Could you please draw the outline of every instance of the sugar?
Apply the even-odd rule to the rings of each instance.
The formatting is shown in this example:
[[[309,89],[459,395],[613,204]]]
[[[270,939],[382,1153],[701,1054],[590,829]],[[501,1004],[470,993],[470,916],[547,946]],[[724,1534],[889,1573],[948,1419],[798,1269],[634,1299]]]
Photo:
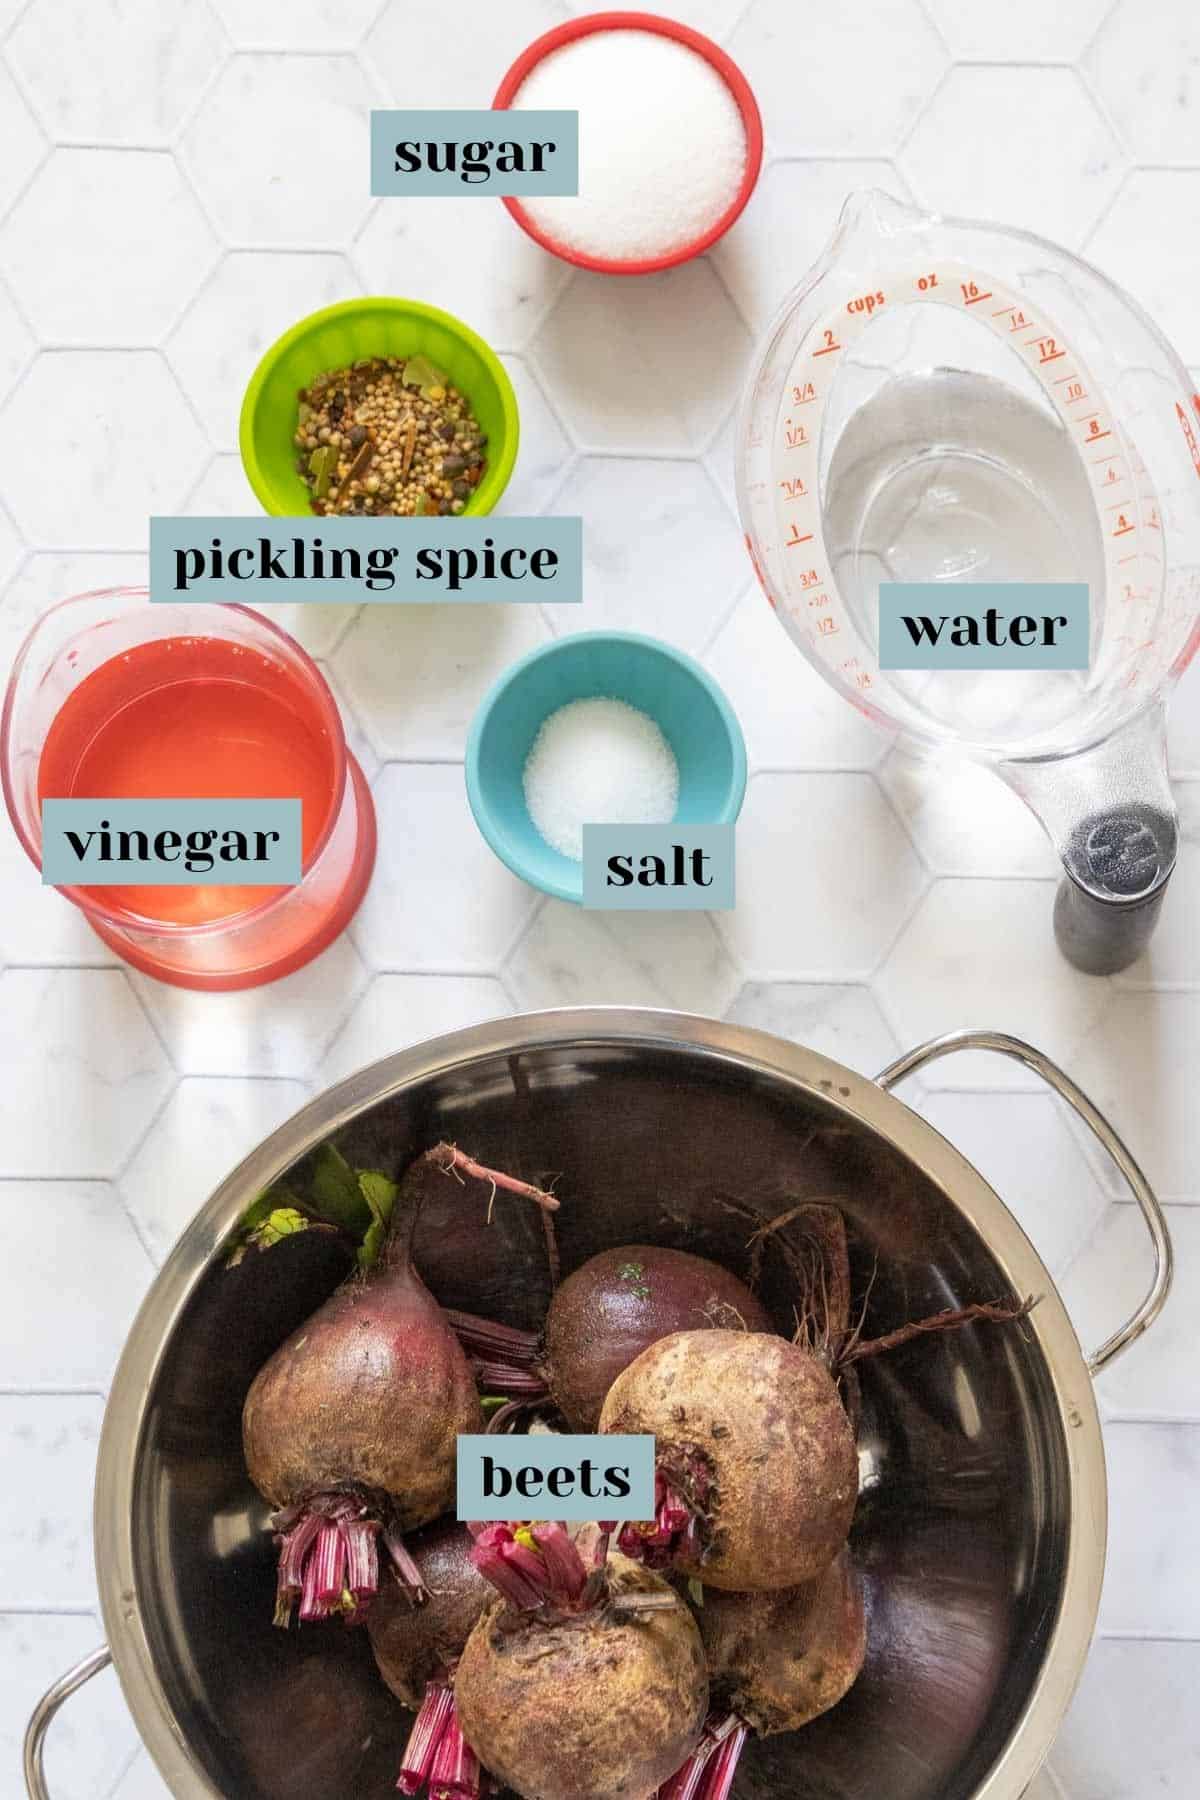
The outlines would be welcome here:
[[[589,33],[554,50],[535,67],[514,98],[519,109],[570,109],[579,111],[580,173],[578,196],[528,198],[522,203],[530,219],[557,245],[604,260],[651,260],[685,248],[714,226],[735,199],[747,165],[747,141],[739,107],[726,82],[704,57],[679,41],[648,31],[619,29]]]
[[[574,701],[552,713],[541,725],[525,764],[523,781],[526,804],[535,827],[549,845],[571,859],[582,861],[584,823],[668,823],[674,818],[679,792],[678,768],[674,754],[656,723],[641,711],[617,699],[591,698]]]

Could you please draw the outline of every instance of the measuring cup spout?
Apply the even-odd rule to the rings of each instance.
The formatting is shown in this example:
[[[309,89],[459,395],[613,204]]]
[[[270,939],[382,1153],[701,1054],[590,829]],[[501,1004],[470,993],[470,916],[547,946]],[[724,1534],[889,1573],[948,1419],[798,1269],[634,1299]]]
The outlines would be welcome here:
[[[1087,973],[1110,974],[1129,966],[1146,947],[1156,925],[1178,850],[1178,817],[1167,775],[1164,704],[1156,700],[1111,737],[1087,750],[1064,758],[1003,762],[996,770],[1036,813],[1062,857],[1065,873],[1055,904],[1055,929],[1059,947],[1070,962]]]

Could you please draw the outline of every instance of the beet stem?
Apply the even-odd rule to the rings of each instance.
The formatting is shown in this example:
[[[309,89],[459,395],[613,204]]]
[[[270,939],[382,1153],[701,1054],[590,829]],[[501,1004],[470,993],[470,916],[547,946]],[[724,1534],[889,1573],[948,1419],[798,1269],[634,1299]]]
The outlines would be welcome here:
[[[455,1710],[452,1690],[445,1683],[431,1682],[426,1685],[423,1701],[407,1743],[397,1786],[401,1793],[408,1796],[418,1795],[431,1775],[438,1746]]]
[[[611,1603],[616,1612],[626,1614],[634,1614],[646,1612],[673,1610],[680,1604],[673,1594],[631,1592],[614,1596]]]
[[[444,1173],[450,1174],[467,1175],[490,1184],[493,1202],[498,1189],[516,1194],[531,1200],[546,1212],[559,1211],[560,1202],[552,1194],[500,1171],[482,1165],[454,1146],[444,1142],[435,1147],[432,1156],[439,1159]]]
[[[696,1800],[706,1771],[719,1749],[736,1730],[745,1726],[736,1713],[724,1715],[713,1713],[709,1717],[699,1742],[689,1758],[659,1790],[656,1800]]]
[[[732,1788],[737,1768],[749,1734],[749,1728],[743,1723],[738,1723],[713,1754],[704,1771],[703,1784],[695,1800],[727,1800]]]
[[[541,1521],[531,1526],[497,1523],[484,1526],[468,1525],[475,1540],[470,1553],[472,1563],[512,1605],[522,1610],[534,1611],[546,1608],[573,1614],[590,1609],[600,1597],[596,1584],[591,1582],[581,1554],[561,1522]]]
[[[472,1367],[478,1383],[487,1392],[514,1398],[545,1399],[549,1391],[544,1380],[535,1371],[492,1361],[484,1361],[471,1357]]]
[[[419,1606],[426,1603],[428,1594],[421,1571],[408,1550],[401,1533],[390,1527],[384,1530],[384,1544],[392,1560],[397,1577],[411,1602]]]
[[[467,1354],[484,1358],[496,1355],[507,1365],[535,1367],[539,1359],[540,1345],[536,1334],[486,1319],[474,1314],[446,1308],[445,1316]]]
[[[709,1762],[715,1753],[714,1747],[706,1739],[702,1739],[696,1749],[675,1774],[658,1791],[656,1800],[695,1800]]]
[[[313,1496],[300,1507],[288,1508],[274,1516],[279,1554],[274,1624],[287,1628],[298,1600],[301,1622],[323,1619],[340,1612],[351,1624],[359,1622],[367,1602],[378,1589],[379,1567],[376,1537],[381,1523],[370,1516],[365,1503],[345,1493]]]
[[[481,1768],[477,1757],[464,1738],[453,1708],[437,1746],[429,1779],[431,1800],[481,1800]]]
[[[957,1309],[950,1309],[922,1320],[911,1322],[875,1339],[863,1339],[856,1334],[837,1359],[841,1367],[894,1350],[923,1335],[956,1329],[973,1322],[1014,1323],[1027,1317],[1036,1303],[1032,1297],[1020,1302],[1001,1302],[971,1305]]]
[[[539,1401],[528,1398],[514,1398],[509,1400],[494,1413],[488,1421],[486,1428],[486,1435],[503,1435],[509,1432],[510,1427],[515,1428],[517,1421],[526,1413],[537,1413]]]

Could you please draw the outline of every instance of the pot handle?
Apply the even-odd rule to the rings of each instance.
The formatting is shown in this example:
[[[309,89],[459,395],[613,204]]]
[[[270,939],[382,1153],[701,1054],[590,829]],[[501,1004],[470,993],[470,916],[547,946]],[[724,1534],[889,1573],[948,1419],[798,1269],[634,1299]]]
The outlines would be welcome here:
[[[48,1728],[62,1705],[90,1680],[111,1663],[111,1652],[105,1644],[95,1650],[56,1682],[37,1703],[27,1727],[24,1742],[24,1777],[29,1800],[50,1800],[43,1764],[43,1748]]]
[[[1038,1049],[1006,1033],[983,1030],[958,1030],[931,1040],[899,1057],[876,1077],[877,1084],[889,1092],[904,1078],[947,1055],[964,1050],[988,1050],[1010,1057],[1040,1076],[1081,1118],[1123,1175],[1141,1211],[1151,1239],[1156,1264],[1151,1287],[1134,1315],[1087,1359],[1090,1374],[1097,1376],[1153,1324],[1168,1298],[1174,1273],[1174,1254],[1168,1226],[1160,1204],[1139,1165],[1110,1122],[1065,1072]]]

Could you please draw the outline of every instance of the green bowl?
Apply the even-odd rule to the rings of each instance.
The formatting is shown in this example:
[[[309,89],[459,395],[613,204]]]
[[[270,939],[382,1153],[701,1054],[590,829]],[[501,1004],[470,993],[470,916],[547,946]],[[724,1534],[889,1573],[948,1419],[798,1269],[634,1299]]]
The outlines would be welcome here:
[[[450,314],[432,306],[404,298],[378,297],[347,300],[308,315],[280,337],[262,357],[247,387],[240,416],[239,443],[246,476],[266,513],[276,516],[310,515],[310,493],[296,470],[294,445],[299,391],[321,374],[365,357],[425,354],[467,398],[488,439],[488,461],[484,476],[466,506],[465,514],[489,514],[508,486],[520,441],[518,408],[511,382],[498,357],[474,331]]]

